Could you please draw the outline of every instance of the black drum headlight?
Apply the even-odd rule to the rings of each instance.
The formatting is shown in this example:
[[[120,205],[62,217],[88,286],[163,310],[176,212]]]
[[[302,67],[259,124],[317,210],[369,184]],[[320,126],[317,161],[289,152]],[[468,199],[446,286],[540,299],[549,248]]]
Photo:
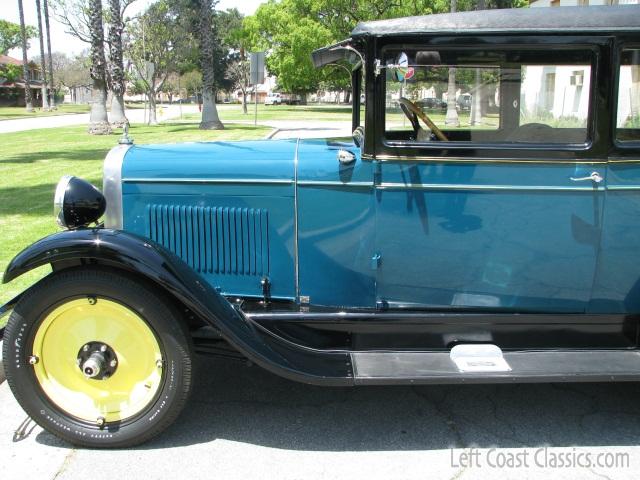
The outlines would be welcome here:
[[[90,183],[82,179],[68,175],[61,178],[56,188],[54,200],[54,214],[59,225],[64,228],[73,229],[89,225],[90,223],[97,222],[104,213],[106,208],[106,201],[102,193],[94,186]]]

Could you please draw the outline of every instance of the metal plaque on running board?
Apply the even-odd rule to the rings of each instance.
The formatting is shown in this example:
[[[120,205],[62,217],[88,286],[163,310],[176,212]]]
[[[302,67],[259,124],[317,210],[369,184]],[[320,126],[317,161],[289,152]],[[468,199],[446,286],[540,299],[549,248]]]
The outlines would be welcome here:
[[[253,85],[263,84],[265,77],[265,52],[256,52],[250,54],[250,84]]]

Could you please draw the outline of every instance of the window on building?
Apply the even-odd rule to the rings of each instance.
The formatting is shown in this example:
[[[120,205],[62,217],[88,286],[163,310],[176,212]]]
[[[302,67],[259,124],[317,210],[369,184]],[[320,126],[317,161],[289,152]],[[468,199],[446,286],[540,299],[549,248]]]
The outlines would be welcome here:
[[[616,136],[619,141],[640,141],[640,49],[626,49],[622,51],[619,73],[618,90],[617,115],[617,132]]]
[[[588,120],[590,111],[591,73],[592,53],[584,51],[558,51],[542,52],[528,49],[520,51],[452,50],[433,51],[420,49],[386,49],[382,66],[385,77],[385,134],[387,141],[407,141],[422,143],[442,140],[484,143],[538,143],[583,144],[588,140]]]

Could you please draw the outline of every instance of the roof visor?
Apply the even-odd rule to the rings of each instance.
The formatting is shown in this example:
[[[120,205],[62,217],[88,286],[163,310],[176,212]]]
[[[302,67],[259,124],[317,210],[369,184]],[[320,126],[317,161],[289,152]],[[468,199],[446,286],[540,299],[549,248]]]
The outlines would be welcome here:
[[[352,65],[356,65],[360,62],[363,62],[362,54],[352,46],[351,38],[350,38],[340,42],[314,51],[311,56],[315,67],[319,68],[326,65],[333,64],[340,61],[346,61]]]

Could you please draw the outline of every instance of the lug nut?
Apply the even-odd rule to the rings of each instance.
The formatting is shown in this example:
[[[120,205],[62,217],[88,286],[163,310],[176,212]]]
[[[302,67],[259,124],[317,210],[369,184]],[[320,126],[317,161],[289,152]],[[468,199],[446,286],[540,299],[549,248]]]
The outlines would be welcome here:
[[[110,367],[114,368],[115,366],[116,368],[117,362],[114,358],[110,363]]]
[[[84,352],[87,352],[89,349],[89,345],[87,344],[85,344],[82,349],[83,349]]]
[[[102,352],[106,352],[107,348],[107,346],[103,344],[100,348],[101,353]]]
[[[37,356],[33,355],[29,357],[29,364],[34,365],[38,363],[39,362],[39,358]]]

